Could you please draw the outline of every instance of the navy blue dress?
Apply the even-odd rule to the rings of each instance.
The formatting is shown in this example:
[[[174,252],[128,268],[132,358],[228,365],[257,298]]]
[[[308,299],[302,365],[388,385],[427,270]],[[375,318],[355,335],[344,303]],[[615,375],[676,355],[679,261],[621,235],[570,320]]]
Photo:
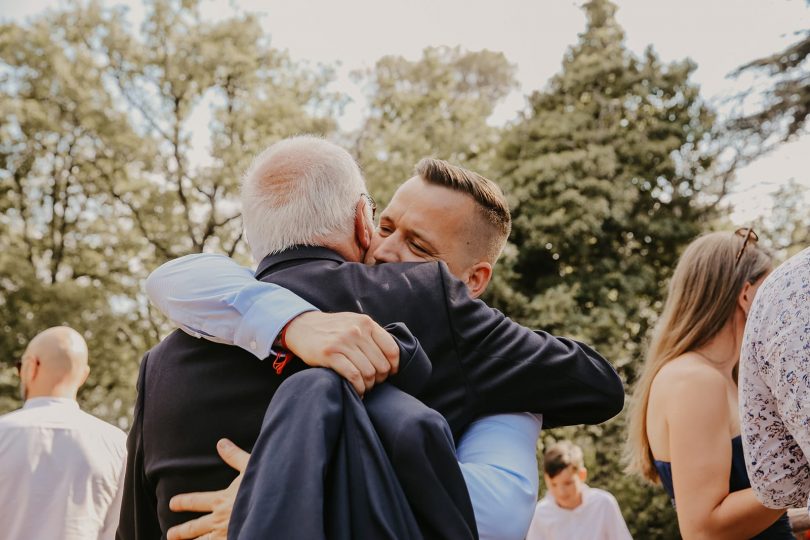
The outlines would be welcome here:
[[[732,439],[732,458],[729,491],[733,492],[743,490],[751,487],[745,464],[741,436],[738,436]],[[752,540],[795,540],[791,531],[786,512],[768,528],[752,538]],[[655,460],[654,462],[663,486],[669,495],[673,505],[675,505],[671,466],[670,462]]]

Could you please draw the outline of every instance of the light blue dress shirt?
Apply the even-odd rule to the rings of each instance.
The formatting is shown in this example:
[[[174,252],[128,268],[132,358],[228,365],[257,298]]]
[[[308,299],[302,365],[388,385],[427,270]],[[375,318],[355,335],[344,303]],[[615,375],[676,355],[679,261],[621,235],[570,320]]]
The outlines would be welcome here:
[[[195,254],[164,263],[147,278],[146,291],[152,303],[180,327],[193,336],[239,346],[262,360],[271,354],[273,341],[284,326],[299,314],[317,309],[291,292],[276,285],[255,280],[253,271],[224,256],[212,254]],[[471,424],[459,440],[457,452],[460,467],[468,488],[481,540],[524,540],[532,518],[539,484],[536,454],[536,443],[541,427],[541,416],[527,413],[515,413],[482,417]]]

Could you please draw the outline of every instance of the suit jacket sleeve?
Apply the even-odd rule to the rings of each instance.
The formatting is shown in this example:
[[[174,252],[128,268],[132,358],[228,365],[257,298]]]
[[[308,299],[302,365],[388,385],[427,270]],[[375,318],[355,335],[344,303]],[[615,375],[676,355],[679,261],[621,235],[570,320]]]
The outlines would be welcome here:
[[[450,275],[446,267],[440,264],[449,318],[459,356],[473,395],[474,415],[480,415],[504,412],[525,411],[543,414],[544,425],[548,427],[582,424],[594,424],[606,421],[620,412],[624,402],[624,392],[621,380],[615,371],[605,359],[588,346],[573,340],[554,336],[542,331],[534,332],[514,322],[481,301],[470,298],[465,285]]]
[[[383,327],[393,337],[400,349],[400,360],[398,372],[389,378],[388,382],[410,395],[418,396],[429,380],[432,370],[432,366],[420,343],[405,325],[401,323],[393,323]]]
[[[120,518],[116,536],[116,540],[151,540],[163,537],[158,518],[155,490],[145,475],[143,444],[143,401],[145,382],[145,369],[148,359],[148,353],[142,360],[137,386],[138,394],[134,413],[133,424],[127,439],[127,460],[125,473],[123,497]]]

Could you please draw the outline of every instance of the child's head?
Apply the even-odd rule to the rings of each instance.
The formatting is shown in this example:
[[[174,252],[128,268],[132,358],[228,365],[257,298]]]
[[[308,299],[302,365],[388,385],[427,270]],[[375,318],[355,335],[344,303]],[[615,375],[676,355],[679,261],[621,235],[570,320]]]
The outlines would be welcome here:
[[[582,500],[581,496],[582,490],[587,474],[583,461],[583,453],[579,447],[568,441],[561,441],[549,447],[544,454],[544,476],[546,487],[560,507],[570,509],[575,508],[581,504]]]

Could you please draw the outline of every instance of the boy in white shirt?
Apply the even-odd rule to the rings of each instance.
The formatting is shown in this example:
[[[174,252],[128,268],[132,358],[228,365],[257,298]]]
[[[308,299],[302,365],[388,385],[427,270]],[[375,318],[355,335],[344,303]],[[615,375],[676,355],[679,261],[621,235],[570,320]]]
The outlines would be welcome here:
[[[526,540],[569,540],[588,539],[627,540],[632,538],[621,514],[617,501],[609,492],[588,486],[584,483],[588,472],[584,466],[582,449],[568,441],[561,441],[551,446],[544,454],[544,479],[548,492],[538,504]]]

